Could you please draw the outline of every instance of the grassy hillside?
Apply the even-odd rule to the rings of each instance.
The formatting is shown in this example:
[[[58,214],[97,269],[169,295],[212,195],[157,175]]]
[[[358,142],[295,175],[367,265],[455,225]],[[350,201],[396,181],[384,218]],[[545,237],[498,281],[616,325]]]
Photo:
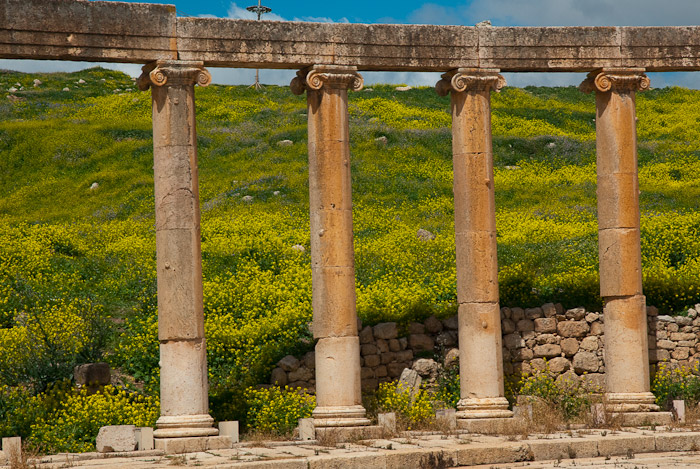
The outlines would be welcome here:
[[[38,389],[69,374],[74,363],[103,356],[155,390],[157,382],[154,222],[150,94],[137,91],[131,78],[118,72],[94,69],[70,74],[35,75],[1,72],[0,89],[24,88],[0,102],[0,384],[32,383]],[[311,316],[305,97],[292,95],[286,87],[269,86],[259,92],[245,87],[211,86],[197,91],[205,310],[213,401],[216,415],[229,415],[231,394],[263,378],[282,355],[312,347],[307,326]],[[441,98],[429,87],[399,93],[392,85],[379,85],[350,95],[350,108],[358,314],[367,323],[394,320],[405,323],[432,314],[443,316],[456,312],[449,98]],[[570,306],[599,306],[597,249],[594,98],[573,88],[508,88],[493,96],[493,125],[501,297],[503,305],[532,306],[551,301]],[[650,91],[637,96],[644,282],[648,303],[675,314],[700,300],[700,179],[700,92],[676,88]],[[421,227],[438,235],[433,241],[423,242],[415,234]],[[283,138],[295,142],[290,148],[276,145]],[[304,253],[291,248],[297,243],[307,247]],[[374,139],[386,135],[387,145]]]

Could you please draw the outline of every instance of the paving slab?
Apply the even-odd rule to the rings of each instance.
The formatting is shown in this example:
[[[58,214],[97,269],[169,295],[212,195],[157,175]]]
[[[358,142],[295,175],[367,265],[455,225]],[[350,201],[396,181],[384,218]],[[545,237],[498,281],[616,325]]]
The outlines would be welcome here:
[[[85,469],[150,468],[165,468],[173,465],[206,467],[220,469],[335,469],[357,467],[373,469],[403,469],[423,467],[479,467],[500,468],[523,467],[534,468],[565,467],[590,468],[608,466],[624,468],[669,467],[700,467],[700,432],[681,429],[625,429],[621,431],[599,430],[580,430],[547,434],[533,434],[524,439],[521,435],[491,436],[463,434],[440,435],[411,432],[396,438],[370,440],[326,446],[307,442],[257,442],[239,443],[230,448],[166,455],[158,451],[138,451],[127,453],[93,453],[52,455],[29,461],[29,467],[45,468],[76,467]]]

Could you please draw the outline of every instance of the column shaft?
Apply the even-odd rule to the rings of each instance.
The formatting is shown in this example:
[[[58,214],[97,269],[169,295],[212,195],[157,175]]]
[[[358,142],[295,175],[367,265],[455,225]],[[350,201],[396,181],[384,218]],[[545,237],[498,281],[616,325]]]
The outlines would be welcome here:
[[[361,399],[360,351],[357,324],[352,221],[351,184],[347,98],[348,88],[361,89],[363,80],[354,67],[316,65],[299,72],[291,85],[292,91],[298,95],[307,90],[309,176],[312,279],[313,335],[318,341],[316,347],[316,389],[317,407],[313,414],[317,427],[369,425]]]
[[[607,399],[613,411],[630,412],[658,410],[650,390],[645,297],[642,293],[639,196],[637,164],[635,91],[647,89],[650,82],[641,69],[604,69],[591,73],[581,87],[584,92],[596,91],[597,191],[600,275],[600,291],[604,301],[605,335],[605,354]]]
[[[139,82],[140,89],[152,89],[156,231],[158,310],[158,327],[160,346],[160,360],[161,414],[154,435],[159,438],[205,436],[218,434],[208,413],[208,390],[206,349],[204,330],[199,201],[194,90],[195,83],[205,86],[212,80],[201,62],[160,61],[145,66]]]
[[[461,399],[458,404],[458,417],[463,419],[505,417],[512,416],[504,395],[501,328],[498,286],[498,274],[493,173],[493,159],[491,138],[490,101],[491,90],[499,90],[506,83],[497,70],[460,69],[444,74],[436,88],[440,95],[451,93],[453,148],[455,233],[457,276],[457,294],[459,306],[459,339]]]

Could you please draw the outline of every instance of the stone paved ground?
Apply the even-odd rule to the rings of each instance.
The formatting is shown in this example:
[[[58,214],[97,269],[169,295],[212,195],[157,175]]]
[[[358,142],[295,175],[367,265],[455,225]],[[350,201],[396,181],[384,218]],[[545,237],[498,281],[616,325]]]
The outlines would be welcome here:
[[[404,438],[382,439],[353,444],[347,443],[331,447],[299,442],[263,442],[253,446],[240,445],[232,449],[175,455],[164,455],[158,451],[131,453],[129,457],[113,454],[108,457],[94,453],[85,455],[57,455],[45,457],[23,467],[54,468],[76,467],[87,469],[141,468],[146,469],[179,466],[225,469],[332,469],[352,468],[383,469],[441,468],[470,466],[474,467],[500,469],[521,467],[530,469],[559,467],[568,468],[610,468],[633,469],[660,468],[700,468],[700,432],[678,431],[657,431],[632,429],[618,432],[602,431],[585,431],[546,435],[533,435],[528,438],[465,435],[412,435]],[[573,456],[580,459],[568,459]]]
[[[639,454],[630,459],[626,456],[606,458],[601,457],[585,459],[515,463],[503,464],[494,464],[471,466],[475,469],[515,469],[519,468],[536,469],[563,468],[589,469],[610,468],[630,469],[673,468],[700,468],[700,454],[696,452],[657,453]]]

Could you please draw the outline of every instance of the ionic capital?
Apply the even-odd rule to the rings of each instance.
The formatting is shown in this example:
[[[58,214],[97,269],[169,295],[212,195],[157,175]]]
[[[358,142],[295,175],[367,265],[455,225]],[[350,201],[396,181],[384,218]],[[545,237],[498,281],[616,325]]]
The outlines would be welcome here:
[[[594,91],[601,92],[613,91],[620,92],[626,92],[643,91],[649,89],[650,85],[650,80],[645,74],[645,69],[641,68],[627,68],[625,69],[606,68],[590,72],[585,80],[580,84],[579,89],[586,94]]]
[[[497,69],[475,69],[459,68],[461,69],[452,70],[442,75],[442,79],[435,86],[436,92],[441,96],[445,96],[451,92],[476,91],[492,91],[499,92],[506,84],[505,78],[499,74]]]
[[[313,65],[297,72],[297,76],[291,81],[290,86],[291,91],[296,95],[300,95],[309,90],[319,90],[324,87],[332,89],[350,89],[354,91],[360,91],[363,87],[364,81],[362,76],[357,72],[357,68],[353,67],[333,65]]]
[[[195,61],[157,61],[145,65],[142,69],[142,73],[137,82],[139,89],[143,91],[147,90],[152,86],[160,87],[166,85],[174,86],[181,85],[192,85],[197,84],[204,87],[210,84],[212,80],[211,74],[204,67],[203,62]]]

